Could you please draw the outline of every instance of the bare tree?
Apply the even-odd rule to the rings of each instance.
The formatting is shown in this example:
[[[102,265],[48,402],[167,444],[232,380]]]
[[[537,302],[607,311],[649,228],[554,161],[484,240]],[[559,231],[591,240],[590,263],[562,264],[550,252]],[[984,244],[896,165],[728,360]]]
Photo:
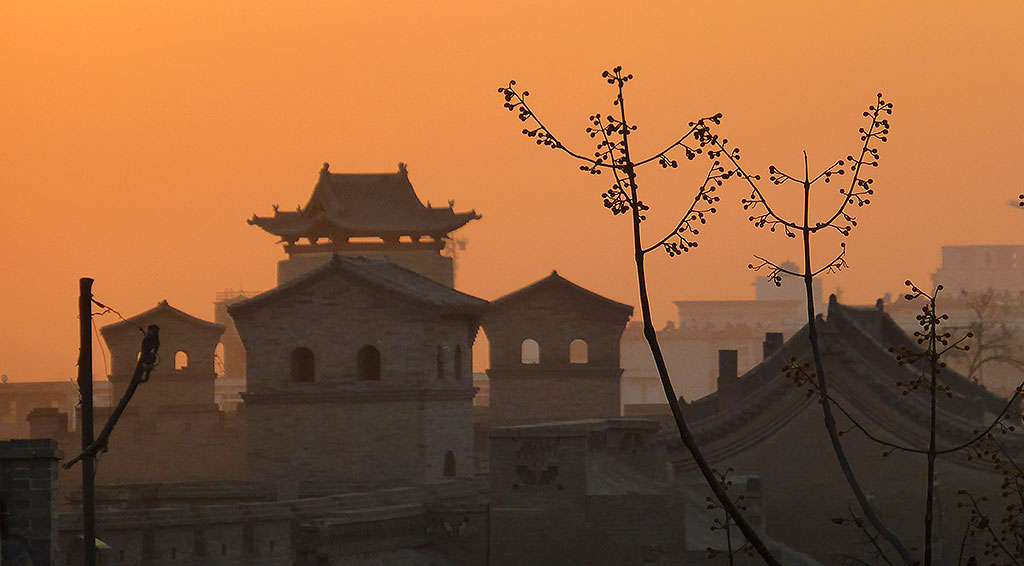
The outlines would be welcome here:
[[[1018,314],[1022,311],[1021,298],[1014,300],[1005,293],[1000,293],[992,289],[979,292],[962,292],[957,302],[961,303],[967,316],[967,323],[953,326],[957,330],[969,332],[973,335],[969,350],[955,352],[951,360],[957,369],[973,382],[989,386],[996,386],[993,379],[998,377],[999,370],[1008,371],[1015,375],[1024,370],[1024,339],[1021,335],[1021,327],[1005,319],[1008,314]],[[990,370],[986,377],[986,369]]]
[[[674,257],[697,247],[699,229],[716,210],[715,205],[720,199],[713,191],[738,171],[739,149],[724,150],[724,143],[712,130],[713,125],[720,125],[722,114],[716,114],[688,123],[688,129],[661,151],[641,159],[635,158],[630,149],[630,137],[638,127],[628,120],[623,92],[624,86],[634,77],[623,73],[619,66],[601,75],[616,91],[613,103],[615,114],[592,114],[586,133],[598,143],[591,157],[565,146],[534,112],[527,102],[528,92],[517,90],[515,80],[497,90],[504,98],[504,106],[525,124],[522,134],[534,140],[539,145],[562,152],[580,162],[579,170],[595,175],[611,173],[612,184],[602,195],[604,205],[615,215],[628,214],[631,222],[635,264],[644,333],[656,365],[681,441],[692,456],[718,502],[756,552],[770,565],[779,565],[761,537],[745,518],[708,462],[696,441],[681,410],[679,399],[674,391],[652,320],[644,258],[651,252],[662,250]],[[642,237],[642,228],[650,208],[639,196],[638,167],[654,163],[663,168],[676,168],[678,163],[675,157],[680,154],[690,161],[705,153],[711,162],[703,183],[698,187],[691,204],[683,211],[673,229],[649,244]],[[734,167],[725,168],[719,158],[725,153]]]
[[[733,541],[733,521],[727,512],[720,518],[715,516],[709,529],[713,532],[722,532],[725,537],[725,547],[723,551],[710,546],[705,549],[709,560],[718,556],[726,556],[729,566],[734,566],[736,556],[742,553],[748,556],[753,556],[753,549],[749,542],[741,544]],[[714,471],[716,475],[727,491],[733,485],[733,481],[728,477],[735,470],[730,467],[723,472]],[[747,511],[747,506],[745,500],[745,496],[741,494],[736,497],[735,502],[740,511]],[[720,508],[713,498],[706,497],[706,507],[710,512]]]
[[[759,262],[748,266],[754,270],[768,269],[768,277],[780,285],[784,275],[803,279],[806,294],[808,335],[812,351],[814,370],[810,377],[814,382],[822,406],[824,423],[834,452],[842,472],[854,495],[865,518],[886,542],[895,549],[904,563],[913,565],[914,559],[905,545],[883,522],[866,495],[849,461],[842,443],[833,410],[833,404],[820,350],[813,293],[814,277],[846,268],[845,242],[840,244],[840,251],[827,263],[816,265],[812,262],[812,236],[833,231],[844,237],[849,235],[857,222],[851,211],[853,206],[861,207],[870,203],[873,179],[863,176],[867,169],[877,166],[879,154],[876,144],[887,141],[890,126],[887,117],[894,107],[878,93],[876,102],[863,113],[870,123],[860,130],[861,145],[859,153],[836,161],[812,177],[805,151],[803,172],[792,176],[773,165],[768,167],[769,179],[775,186],[793,183],[802,188],[803,198],[802,217],[795,219],[785,217],[774,208],[759,183],[761,177],[749,173],[742,167],[725,139],[713,138],[708,142],[718,153],[728,158],[738,176],[750,188],[750,196],[742,201],[745,210],[750,211],[749,219],[755,226],[782,233],[791,238],[801,237],[803,256],[803,271],[794,271],[761,256],[755,256]],[[830,183],[833,177],[847,174],[851,175],[849,184],[839,190],[840,200],[833,212],[819,221],[810,218],[811,188],[818,183]]]

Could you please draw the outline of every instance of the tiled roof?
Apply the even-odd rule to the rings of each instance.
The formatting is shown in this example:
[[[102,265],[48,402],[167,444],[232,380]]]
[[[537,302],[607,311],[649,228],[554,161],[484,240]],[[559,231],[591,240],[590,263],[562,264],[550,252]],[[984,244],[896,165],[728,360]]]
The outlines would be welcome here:
[[[453,206],[435,208],[423,205],[409,181],[404,164],[400,164],[398,173],[364,174],[347,174],[330,173],[326,163],[313,192],[306,206],[295,211],[283,212],[276,209],[272,217],[253,216],[248,222],[287,241],[309,236],[324,237],[413,236],[443,236],[473,220],[481,218],[475,211],[455,212]]]
[[[622,314],[627,317],[631,316],[634,310],[633,306],[621,303],[605,297],[576,284],[561,276],[554,269],[550,275],[520,289],[507,294],[491,302],[493,307],[498,307],[519,302],[533,294],[547,289],[558,288],[567,290],[607,310]]]
[[[283,296],[329,276],[336,274],[357,279],[363,282],[401,295],[413,300],[433,306],[445,311],[460,314],[482,314],[488,305],[486,301],[461,292],[383,259],[351,258],[339,256],[334,256],[330,262],[321,267],[254,297],[228,306],[229,313],[234,314],[256,308],[275,298]]]
[[[889,347],[917,347],[916,342],[902,331],[884,311],[874,308],[845,307],[832,300],[827,319],[819,318],[817,323],[824,362],[833,397],[844,399],[845,408],[856,412],[885,437],[905,443],[919,444],[927,430],[929,405],[927,397],[920,391],[903,396],[895,381],[905,382],[920,374],[922,368],[897,364]],[[773,354],[739,378],[739,386],[727,393],[718,391],[684,406],[693,430],[709,458],[719,458],[745,450],[778,431],[800,412],[818,407],[816,397],[799,388],[785,375],[783,369],[793,358],[800,364],[812,362],[806,326]],[[942,397],[939,402],[939,436],[949,445],[974,437],[978,428],[1006,405],[1006,401],[952,370],[944,369],[938,379],[952,390],[953,398]],[[1024,449],[1024,437],[1014,436],[1006,439],[1007,446],[1015,451]]]
[[[138,328],[145,324],[148,324],[151,319],[160,314],[166,313],[170,315],[184,320],[197,326],[211,330],[223,332],[224,326],[195,317],[185,312],[170,306],[167,300],[163,300],[154,307],[127,319],[123,320],[101,327],[100,332],[105,335],[112,331],[116,332],[120,331],[124,328]]]

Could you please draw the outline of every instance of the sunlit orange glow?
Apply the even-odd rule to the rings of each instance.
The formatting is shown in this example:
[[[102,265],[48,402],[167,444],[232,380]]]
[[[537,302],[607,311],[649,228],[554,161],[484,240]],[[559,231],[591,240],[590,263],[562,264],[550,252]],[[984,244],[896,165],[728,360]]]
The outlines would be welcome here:
[[[656,151],[698,116],[724,112],[722,132],[742,149],[746,166],[802,168],[802,149],[816,169],[857,150],[861,113],[881,90],[895,105],[892,134],[874,176],[877,193],[848,242],[849,270],[825,280],[826,293],[839,287],[844,301],[864,303],[900,288],[907,277],[927,284],[944,244],[1019,243],[1024,212],[1006,205],[1024,190],[1019,171],[1024,141],[1020,29],[1024,9],[1015,3],[736,3],[522,2],[7,2],[0,6],[0,243],[0,372],[15,380],[67,380],[75,375],[77,278],[94,276],[96,298],[131,316],[165,299],[178,308],[212,320],[215,292],[225,288],[268,289],[283,253],[271,236],[245,223],[247,217],[305,203],[323,160],[336,172],[391,171],[403,160],[422,199],[475,210],[484,216],[458,233],[469,245],[458,257],[457,287],[490,300],[548,274],[552,270],[615,300],[637,303],[628,220],[608,214],[599,198],[609,180],[580,173],[571,160],[519,136],[520,122],[502,108],[496,89],[512,78],[531,92],[532,106],[567,143],[587,152],[593,142],[583,133],[589,113],[611,111],[612,90],[599,78],[602,70],[619,64],[637,77],[626,91],[639,151]],[[730,184],[696,251],[677,259],[658,255],[649,262],[656,323],[675,317],[671,300],[752,298],[750,257],[797,258],[793,241],[751,227],[739,205],[743,186]],[[642,172],[639,181],[654,209],[646,227],[651,237],[672,225],[704,171],[683,163],[680,170]],[[818,199],[834,199],[838,186],[826,185]],[[103,358],[96,353],[95,374],[105,376]],[[835,252],[823,244],[821,260]]]

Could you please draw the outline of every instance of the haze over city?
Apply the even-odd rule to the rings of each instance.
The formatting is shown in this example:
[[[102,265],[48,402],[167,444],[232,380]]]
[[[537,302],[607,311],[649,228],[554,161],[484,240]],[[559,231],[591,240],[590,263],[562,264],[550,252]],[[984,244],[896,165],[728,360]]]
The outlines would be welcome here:
[[[805,149],[815,170],[856,151],[863,111],[880,91],[895,104],[890,140],[882,146],[872,205],[856,212],[860,223],[848,242],[849,269],[825,280],[826,293],[839,288],[846,303],[871,303],[909,278],[928,285],[943,245],[1017,243],[1024,212],[1006,205],[1024,190],[1018,171],[1023,121],[1018,4],[937,2],[926,5],[780,3],[774,6],[650,3],[636,10],[613,2],[485,4],[469,3],[152,4],[127,2],[92,5],[69,3],[7,3],[0,7],[0,109],[0,181],[3,187],[0,227],[6,275],[0,283],[0,372],[17,381],[70,379],[75,373],[77,278],[94,277],[96,298],[130,316],[166,299],[177,308],[210,319],[215,294],[226,287],[260,291],[274,287],[276,262],[285,256],[272,237],[244,220],[305,204],[323,161],[336,172],[394,172],[402,161],[421,199],[482,214],[458,234],[469,243],[458,255],[456,286],[468,293],[491,300],[556,270],[579,284],[623,303],[637,304],[628,221],[610,216],[599,197],[609,181],[581,173],[564,155],[539,149],[520,135],[521,124],[502,108],[496,89],[512,79],[531,92],[532,106],[569,145],[588,153],[587,115],[611,110],[612,91],[599,76],[617,64],[636,76],[627,89],[639,152],[655,151],[676,138],[689,120],[722,111],[722,133],[742,149],[745,166],[764,173],[770,164],[798,170]],[[723,202],[700,237],[700,248],[680,258],[653,255],[648,268],[657,323],[675,318],[672,300],[751,298],[754,274],[746,268],[755,252],[781,260],[798,257],[793,243],[751,227],[739,203],[745,188],[730,182],[720,192]],[[644,172],[639,180],[653,209],[648,230],[670,229],[706,170],[683,163],[677,171]],[[103,357],[95,356],[96,376],[105,376]]]

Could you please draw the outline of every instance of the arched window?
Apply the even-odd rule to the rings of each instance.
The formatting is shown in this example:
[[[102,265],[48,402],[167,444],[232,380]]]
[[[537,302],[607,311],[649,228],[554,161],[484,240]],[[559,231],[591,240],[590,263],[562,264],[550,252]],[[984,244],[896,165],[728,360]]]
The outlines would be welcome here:
[[[456,473],[456,464],[455,457],[452,451],[447,451],[444,457],[443,476],[446,478],[451,478],[455,477]]]
[[[456,344],[454,351],[454,365],[453,369],[454,375],[454,379],[458,380],[462,378],[463,367],[462,350],[461,345]]]
[[[437,379],[441,380],[445,379],[444,346],[439,344],[437,347],[436,360],[436,371]]]
[[[521,349],[521,362],[524,364],[538,364],[540,360],[540,348],[538,342],[528,338],[522,342]]]
[[[366,345],[359,350],[357,356],[357,372],[361,380],[372,380],[379,381],[381,378],[381,358],[379,350],[375,347],[371,345]]]
[[[297,382],[313,382],[315,375],[315,360],[313,352],[309,349],[304,347],[298,347],[291,354],[291,380]]]
[[[221,341],[215,348],[214,355],[214,363],[215,375],[222,378],[225,374],[224,351],[224,345]]]
[[[570,363],[575,364],[584,364],[588,363],[588,346],[586,341],[582,339],[574,339],[569,346],[569,353]]]
[[[187,368],[189,363],[188,354],[184,351],[180,350],[175,353],[174,360],[174,364],[175,370],[182,370]]]

